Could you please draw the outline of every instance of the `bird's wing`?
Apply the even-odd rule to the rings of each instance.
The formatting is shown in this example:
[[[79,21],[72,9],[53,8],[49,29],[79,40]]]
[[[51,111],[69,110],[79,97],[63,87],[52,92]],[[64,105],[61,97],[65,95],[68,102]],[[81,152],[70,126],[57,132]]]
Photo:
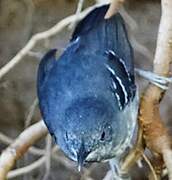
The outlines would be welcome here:
[[[87,15],[84,19],[80,21],[76,27],[74,32],[73,33],[71,40],[71,41],[75,40],[78,36],[81,36],[85,34],[90,31],[99,24],[100,24],[102,20],[103,20],[107,10],[108,10],[109,5],[104,5],[106,6],[103,6],[96,8]]]
[[[124,61],[120,58],[112,51],[108,51],[107,53],[106,51],[107,57],[107,62],[105,65],[110,74],[111,79],[112,83],[111,89],[118,101],[119,107],[119,109],[123,109],[128,103],[132,101],[135,96],[136,91],[136,87],[133,78],[129,72],[126,66]]]
[[[38,69],[37,86],[37,91],[40,107],[41,112],[43,116],[44,121],[46,124],[48,128],[50,133],[53,135],[53,131],[51,123],[46,120],[46,118],[48,113],[46,112],[48,111],[46,107],[49,105],[45,103],[47,102],[45,101],[44,101],[48,96],[49,95],[45,92],[44,91],[44,87],[46,83],[47,80],[48,82],[48,76],[50,72],[54,66],[56,62],[56,58],[55,55],[57,50],[56,49],[52,49],[47,53],[45,55],[42,59],[39,65]]]
[[[55,55],[57,50],[55,49],[51,49],[53,50],[48,51],[42,59],[39,65],[38,70],[38,77],[37,81],[38,85],[37,83],[38,87],[38,95],[39,93],[40,88],[44,86],[44,82],[46,81],[46,78],[54,65],[56,61],[55,62],[56,58]]]
[[[89,50],[91,49],[97,53],[97,51],[105,52],[106,51],[111,50],[115,52],[125,63],[126,67],[131,75],[134,76],[133,57],[133,53],[132,48],[128,39],[128,37],[125,26],[124,21],[120,14],[118,13],[110,18],[108,19],[104,19],[104,17],[109,6],[105,5],[100,7],[96,8],[90,13],[80,22],[78,24],[74,32],[72,37],[71,42],[77,40],[75,39],[80,38],[81,45],[85,46],[85,48]]]

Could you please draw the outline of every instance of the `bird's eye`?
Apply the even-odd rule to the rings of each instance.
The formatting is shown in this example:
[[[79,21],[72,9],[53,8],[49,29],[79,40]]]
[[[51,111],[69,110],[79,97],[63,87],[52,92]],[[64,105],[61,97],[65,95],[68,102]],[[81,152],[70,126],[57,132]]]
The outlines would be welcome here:
[[[100,140],[103,141],[105,140],[105,131],[103,131],[101,135],[101,136]]]

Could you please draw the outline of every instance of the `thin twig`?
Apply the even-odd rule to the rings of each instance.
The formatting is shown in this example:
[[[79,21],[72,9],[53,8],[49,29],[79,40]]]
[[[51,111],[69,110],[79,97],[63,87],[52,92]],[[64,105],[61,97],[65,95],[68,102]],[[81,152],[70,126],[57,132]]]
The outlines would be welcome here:
[[[40,158],[30,165],[29,165],[25,167],[20,168],[16,170],[10,171],[7,176],[8,179],[14,178],[22,175],[27,174],[38,168],[45,163],[46,157],[44,156]]]
[[[137,138],[136,142],[134,146],[129,153],[125,158],[123,162],[121,167],[121,171],[125,173],[128,173],[129,171],[133,166],[140,158],[141,155],[144,150],[144,145],[145,147],[143,139],[143,133],[142,128],[139,127],[141,126],[139,126]]]
[[[30,173],[41,166],[46,162],[46,155],[43,156],[29,165],[24,167],[13,170],[8,173],[7,178],[13,178],[26,174]],[[57,151],[57,147],[53,147],[52,150],[52,154],[56,152]]]
[[[69,24],[74,21],[76,20],[76,16],[78,16],[78,20],[80,20],[81,19],[93,9],[97,6],[94,5],[86,9],[78,15],[74,15],[76,14],[67,17],[63,19],[58,23],[54,26],[46,31],[39,33],[35,34],[21,50],[4,66],[0,69],[0,79],[6,74],[21,61],[26,54],[33,48],[38,41],[47,39],[52,36],[58,33],[59,32]]]
[[[163,153],[163,157],[167,168],[169,180],[172,180],[172,153],[171,149],[167,148],[164,148]]]
[[[112,1],[108,10],[105,16],[105,19],[107,19],[114,15],[116,12],[117,14],[117,12],[123,4],[125,1],[126,0],[112,0]]]
[[[29,126],[31,123],[32,118],[34,114],[36,107],[38,104],[38,100],[39,99],[35,98],[30,108],[29,107],[29,112],[26,119],[25,124],[25,128]]]
[[[91,172],[95,170],[94,169],[97,165],[96,164],[92,164],[89,168],[90,169],[84,168],[83,171],[82,175],[81,180],[94,180],[91,176]]]
[[[82,8],[83,8],[84,0],[78,0],[78,2],[76,11],[75,15],[76,13],[76,17],[75,21],[74,21],[69,25],[69,29],[74,29],[75,25],[76,27],[76,23],[77,23],[79,18],[78,17],[81,12]]]
[[[158,180],[158,178],[153,167],[151,163],[147,157],[143,152],[142,155],[142,156],[145,161],[148,165],[152,173],[154,180]]]
[[[76,166],[74,162],[72,162],[68,159],[58,155],[59,154],[54,153],[53,156],[53,160],[57,160],[56,161],[61,163],[68,169],[72,171],[75,171],[76,173]]]
[[[48,134],[46,138],[46,159],[45,164],[46,170],[45,174],[43,178],[43,180],[48,180],[49,174],[50,176],[51,164],[51,154],[52,140],[50,135]]]
[[[30,147],[29,148],[28,152],[34,155],[42,156],[43,155],[46,153],[44,149],[37,148],[37,147],[32,146]],[[4,143],[5,144],[9,145],[13,143],[15,140],[7,136],[0,132],[0,141]]]
[[[136,40],[136,39],[132,33],[138,29],[138,26],[136,22],[129,14],[125,9],[124,7],[121,7],[119,11],[124,19],[126,24],[130,27],[128,28],[133,32],[129,34],[130,41],[134,50],[138,52],[144,56],[152,62],[153,58],[153,53],[145,46]]]
[[[151,61],[149,62],[152,62],[154,55],[153,57],[153,53],[151,53],[151,52],[147,47],[143,45],[139,42],[137,41],[133,35],[130,35],[130,40],[132,45],[135,50],[136,51],[143,55],[144,56],[149,60]]]
[[[1,132],[0,133],[0,141],[5,144],[10,144],[14,141],[12,139],[5,135]]]
[[[25,23],[24,28],[25,26],[24,31],[24,35],[21,37],[24,37],[24,41],[28,41],[28,40],[30,37],[32,29],[34,12],[35,12],[35,7],[33,1],[34,0],[23,0],[23,3],[24,1],[26,8],[27,6],[27,14],[25,15],[26,17]]]
[[[125,9],[124,7],[121,7],[119,11],[123,18],[124,18],[125,22],[130,28],[133,32],[134,31],[138,29],[138,27],[137,23],[129,14]]]
[[[95,3],[101,5],[106,4],[110,4],[111,0],[95,0]]]
[[[38,59],[39,60],[41,60],[44,55],[43,53],[39,52],[30,51],[26,54],[32,57],[34,57]]]

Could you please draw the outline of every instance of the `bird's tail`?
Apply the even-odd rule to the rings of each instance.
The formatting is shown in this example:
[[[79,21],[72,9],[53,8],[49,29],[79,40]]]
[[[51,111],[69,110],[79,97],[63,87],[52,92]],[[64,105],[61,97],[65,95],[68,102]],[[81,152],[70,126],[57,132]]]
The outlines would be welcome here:
[[[71,41],[75,40],[79,37],[81,37],[81,43],[86,44],[86,48],[91,48],[93,51],[103,53],[110,50],[114,51],[119,57],[119,58],[123,59],[128,70],[131,74],[132,75],[134,74],[133,59],[133,53],[128,37],[125,26],[124,21],[120,14],[118,13],[110,18],[108,19],[104,19],[104,17],[109,7],[109,5],[106,5],[96,8],[87,15],[83,20],[79,22],[73,34]]]

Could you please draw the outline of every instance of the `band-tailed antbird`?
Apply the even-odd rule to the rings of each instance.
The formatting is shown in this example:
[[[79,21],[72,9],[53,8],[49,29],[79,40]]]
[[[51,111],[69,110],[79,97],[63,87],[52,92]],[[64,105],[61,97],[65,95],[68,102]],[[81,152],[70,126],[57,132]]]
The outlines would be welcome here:
[[[94,9],[82,20],[77,25],[70,41],[68,45],[58,60],[56,57],[56,49],[50,50],[43,58],[39,64],[37,86],[40,109],[45,123],[50,133],[65,154],[71,159],[78,162],[79,168],[86,162],[97,162],[113,158],[120,158],[130,144],[135,127],[138,105],[136,94],[136,88],[134,76],[133,51],[128,39],[123,19],[119,13],[108,19],[103,19],[109,6],[105,5]]]

